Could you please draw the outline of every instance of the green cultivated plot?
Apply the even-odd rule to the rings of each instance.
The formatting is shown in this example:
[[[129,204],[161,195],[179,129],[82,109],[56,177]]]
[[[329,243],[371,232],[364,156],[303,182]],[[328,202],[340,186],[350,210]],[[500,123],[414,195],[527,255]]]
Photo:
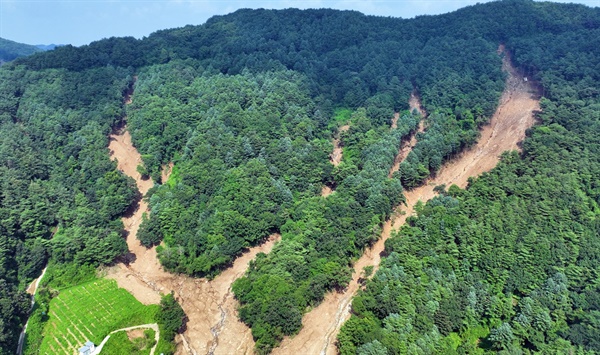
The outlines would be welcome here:
[[[40,348],[40,354],[49,354],[72,353],[89,340],[98,345],[104,337],[114,330],[125,327],[153,323],[159,306],[144,306],[125,290],[119,288],[114,280],[99,279],[64,290],[50,303],[49,318],[44,330],[44,339]]]

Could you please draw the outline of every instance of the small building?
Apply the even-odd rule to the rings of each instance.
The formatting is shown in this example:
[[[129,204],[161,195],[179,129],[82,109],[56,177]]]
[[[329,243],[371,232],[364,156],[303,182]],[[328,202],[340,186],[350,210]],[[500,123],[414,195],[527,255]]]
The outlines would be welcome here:
[[[79,354],[82,355],[92,355],[95,349],[95,346],[93,342],[89,341],[87,341],[84,345],[84,346],[79,349]]]

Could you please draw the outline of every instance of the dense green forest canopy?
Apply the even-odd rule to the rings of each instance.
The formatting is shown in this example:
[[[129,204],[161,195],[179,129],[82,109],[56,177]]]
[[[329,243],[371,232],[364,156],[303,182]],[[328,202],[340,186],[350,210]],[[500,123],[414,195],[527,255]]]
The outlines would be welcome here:
[[[1,138],[0,179],[2,190],[0,201],[0,260],[1,280],[8,286],[2,288],[2,349],[11,349],[29,307],[29,301],[23,291],[27,282],[38,275],[50,257],[57,264],[97,265],[110,262],[127,251],[127,246],[121,235],[122,227],[120,217],[136,196],[135,182],[116,171],[116,164],[110,161],[107,153],[108,135],[115,121],[122,116],[121,91],[127,88],[127,70],[118,68],[96,68],[84,73],[73,73],[63,69],[54,69],[40,72],[17,69],[0,71],[0,90],[2,97],[0,119]]]
[[[598,350],[598,306],[594,296],[598,264],[594,247],[598,233],[598,107],[600,10],[577,5],[511,0],[472,6],[447,15],[418,17],[411,20],[367,16],[351,11],[315,10],[240,10],[230,15],[213,17],[203,25],[156,32],[145,39],[111,38],[80,47],[66,46],[13,61],[0,69],[0,284],[0,354],[11,352],[30,307],[23,289],[48,261],[54,269],[77,275],[77,268],[110,263],[127,252],[120,218],[137,196],[134,182],[118,171],[108,155],[108,133],[128,116],[128,128],[144,162],[139,168],[159,182],[148,194],[151,212],[145,217],[137,237],[146,246],[160,244],[159,257],[166,269],[196,276],[214,276],[246,248],[279,231],[283,239],[269,255],[260,254],[233,289],[241,303],[240,318],[251,326],[259,352],[266,352],[300,328],[302,313],[322,300],[326,291],[344,288],[351,276],[351,263],[378,237],[381,224],[403,200],[402,191],[418,185],[446,160],[476,141],[479,129],[495,110],[504,82],[497,46],[505,43],[519,69],[536,79],[547,93],[540,127],[531,131],[522,157],[509,155],[499,169],[474,183],[471,189],[453,192],[430,203],[389,246],[390,256],[353,308],[356,315],[341,332],[340,343],[342,352],[400,353],[413,346],[468,352],[475,339],[486,338],[480,347],[550,351],[556,347]],[[387,175],[399,146],[417,127],[420,117],[407,111],[410,92],[415,91],[430,114],[413,153],[391,179]],[[341,137],[345,159],[335,168],[328,161],[333,133],[345,122],[351,126]],[[519,328],[516,322],[528,303],[544,325]],[[472,290],[489,304],[469,311],[464,296]],[[556,287],[564,297],[559,303],[542,298],[547,287]],[[161,167],[170,162],[176,163],[169,181],[160,181]],[[410,300],[400,292],[411,283],[420,283]],[[319,195],[323,184],[337,188],[327,199]],[[397,129],[389,129],[394,110],[401,113]],[[377,298],[383,289],[394,294],[387,304]],[[123,96],[134,88],[133,103],[125,108]],[[386,273],[402,274],[402,282],[387,282]],[[464,313],[451,312],[457,301]],[[531,270],[514,267],[531,264]]]
[[[497,168],[471,183],[467,191],[452,187],[418,210],[418,217],[409,219],[409,224],[385,244],[387,255],[379,271],[355,299],[352,306],[353,316],[344,326],[338,339],[341,354],[391,354],[414,353],[475,354],[484,352],[517,353],[576,353],[595,354],[600,352],[600,323],[598,277],[600,241],[600,96],[597,88],[600,78],[599,30],[596,26],[587,30],[582,29],[557,35],[541,32],[509,41],[518,64],[535,69],[546,94],[538,119],[540,124],[530,131],[524,143],[522,156],[507,153]]]

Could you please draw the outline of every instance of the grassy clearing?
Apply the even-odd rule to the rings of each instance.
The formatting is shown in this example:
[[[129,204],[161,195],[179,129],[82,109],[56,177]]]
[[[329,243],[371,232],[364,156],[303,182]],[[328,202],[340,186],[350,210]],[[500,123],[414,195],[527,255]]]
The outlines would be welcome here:
[[[335,108],[333,119],[330,124],[330,128],[336,128],[343,125],[348,124],[349,121],[353,112],[353,110],[349,108],[337,108],[336,110]]]
[[[173,188],[182,180],[179,169],[177,165],[174,165],[172,168],[171,173],[168,180],[164,182],[172,188]]]
[[[114,330],[125,327],[155,322],[155,316],[159,309],[157,305],[144,306],[125,290],[118,288],[115,280],[97,279],[92,281],[63,290],[51,301],[48,314],[49,318],[44,328],[42,342],[39,353],[46,354],[73,353],[89,339],[98,345],[104,337]]]
[[[127,334],[127,332],[123,331],[112,334],[110,338],[104,346],[102,350],[102,355],[120,355],[124,354],[135,355],[144,355],[149,354],[151,349],[155,343],[155,331],[151,329],[145,329],[142,337],[136,337],[130,340]]]

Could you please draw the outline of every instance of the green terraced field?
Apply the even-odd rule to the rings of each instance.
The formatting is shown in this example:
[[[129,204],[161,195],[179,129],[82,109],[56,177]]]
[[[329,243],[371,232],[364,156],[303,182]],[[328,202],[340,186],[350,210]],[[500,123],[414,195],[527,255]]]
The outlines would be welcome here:
[[[40,350],[40,354],[74,354],[88,339],[98,345],[104,337],[114,330],[121,328],[154,322],[154,317],[160,306],[154,305],[146,306],[141,303],[125,290],[117,287],[115,280],[99,279],[61,291],[50,303],[49,318],[44,329],[44,337]]]

